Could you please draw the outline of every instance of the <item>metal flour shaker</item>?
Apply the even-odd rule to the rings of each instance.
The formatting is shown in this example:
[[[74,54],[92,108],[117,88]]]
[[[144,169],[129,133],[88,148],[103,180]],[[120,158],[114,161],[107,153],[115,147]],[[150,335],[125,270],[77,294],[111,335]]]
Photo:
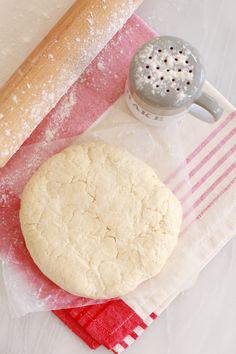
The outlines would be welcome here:
[[[176,120],[184,118],[186,112],[190,111],[197,118],[207,122],[215,122],[222,116],[223,110],[216,100],[202,91],[205,80],[205,71],[198,51],[191,45],[187,42],[179,38],[170,36],[160,36],[162,37],[152,39],[141,47],[135,55],[132,61],[126,86],[126,100],[129,108],[135,117],[147,124],[158,126],[164,126]]]

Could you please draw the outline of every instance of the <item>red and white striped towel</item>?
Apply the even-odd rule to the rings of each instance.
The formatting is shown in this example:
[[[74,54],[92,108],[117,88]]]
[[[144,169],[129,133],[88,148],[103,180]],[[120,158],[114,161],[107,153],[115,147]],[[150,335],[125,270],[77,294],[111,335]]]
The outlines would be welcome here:
[[[104,304],[78,309],[55,311],[56,315],[60,318],[80,336],[93,348],[102,345],[115,352],[120,353],[136,340],[178,294],[186,288],[192,280],[202,269],[236,233],[235,205],[236,195],[236,156],[235,152],[236,144],[236,114],[233,107],[207,82],[204,89],[220,101],[225,110],[223,119],[213,126],[198,121],[189,114],[181,129],[186,158],[166,176],[165,181],[181,200],[184,210],[184,222],[178,246],[173,256],[159,276],[146,282],[131,294],[125,297],[120,301],[114,301]],[[108,121],[117,111],[117,102],[110,110],[103,119]],[[122,98],[120,98],[118,111],[123,109]],[[140,23],[144,32],[148,30],[142,22]],[[122,114],[127,115],[125,108]]]
[[[236,233],[236,221],[234,217],[236,206],[235,202],[236,198],[236,157],[235,153],[236,119],[236,112],[228,113],[232,108],[226,101],[221,102],[225,104],[226,112],[225,117],[203,138],[199,144],[193,144],[193,148],[187,156],[184,164],[179,165],[164,181],[169,184],[181,200],[184,208],[184,221],[178,247],[170,261],[159,276],[145,283],[132,293],[122,299],[124,301],[113,301],[109,303],[89,307],[82,309],[74,309],[55,311],[55,314],[71,327],[86,334],[86,340],[89,345],[94,348],[101,344],[115,352],[119,353],[132,344],[169,304],[177,295],[187,287],[189,283],[202,269]],[[188,168],[190,183],[188,192],[184,187],[184,182],[178,182],[177,176]],[[111,109],[105,119],[109,119],[114,113]],[[207,83],[206,90],[212,92],[212,87]],[[192,203],[186,203],[189,197]]]

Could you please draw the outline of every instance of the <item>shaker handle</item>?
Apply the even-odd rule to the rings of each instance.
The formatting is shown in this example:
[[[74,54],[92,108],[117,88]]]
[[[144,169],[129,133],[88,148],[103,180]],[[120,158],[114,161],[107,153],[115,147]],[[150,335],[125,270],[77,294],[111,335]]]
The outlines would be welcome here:
[[[199,98],[194,102],[195,104],[193,108],[194,109],[190,109],[194,116],[201,120],[209,122],[214,122],[218,121],[221,117],[223,113],[223,109],[215,99],[206,93],[204,91]],[[201,106],[199,107],[203,109],[197,109],[196,105]],[[204,110],[208,112],[203,112]]]

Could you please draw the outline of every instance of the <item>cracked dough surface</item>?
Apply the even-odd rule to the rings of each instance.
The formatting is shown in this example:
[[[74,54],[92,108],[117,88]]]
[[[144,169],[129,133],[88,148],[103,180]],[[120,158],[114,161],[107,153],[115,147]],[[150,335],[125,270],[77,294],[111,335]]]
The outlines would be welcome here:
[[[73,294],[93,298],[110,298],[123,295],[133,290],[142,282],[158,274],[172,252],[176,245],[182,218],[182,210],[180,204],[172,192],[161,183],[156,174],[150,167],[127,152],[115,146],[101,142],[90,142],[79,145],[74,145],[55,155],[44,163],[36,172],[27,184],[22,194],[20,216],[21,225],[27,247],[34,261],[45,275],[62,288]]]

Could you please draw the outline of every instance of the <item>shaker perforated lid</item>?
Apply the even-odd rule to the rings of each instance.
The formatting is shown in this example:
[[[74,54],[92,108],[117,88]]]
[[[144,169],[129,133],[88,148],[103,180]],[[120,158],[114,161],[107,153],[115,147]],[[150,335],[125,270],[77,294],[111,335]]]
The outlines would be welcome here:
[[[197,99],[200,95],[205,78],[205,74],[199,53],[191,44],[179,38],[170,36],[163,36],[155,39],[148,42],[140,48],[134,57],[131,64],[129,76],[129,87],[132,94],[134,94],[149,106],[157,106],[167,111],[172,110],[180,111],[185,109],[191,105],[193,101]]]

